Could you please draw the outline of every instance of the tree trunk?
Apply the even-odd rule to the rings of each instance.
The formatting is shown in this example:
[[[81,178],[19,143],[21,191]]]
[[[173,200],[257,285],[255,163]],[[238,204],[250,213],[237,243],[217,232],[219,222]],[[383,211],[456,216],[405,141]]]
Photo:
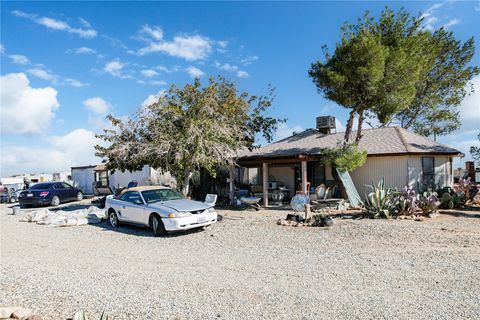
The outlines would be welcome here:
[[[190,170],[186,169],[184,173],[184,178],[183,182],[182,189],[181,191],[184,196],[187,197],[189,192],[189,182],[192,176],[192,172],[191,174]]]
[[[349,118],[347,121],[346,125],[346,129],[344,137],[344,140],[345,144],[349,142],[350,136],[352,130],[353,122],[355,115],[355,109],[353,109],[350,113]]]
[[[364,119],[365,119],[364,110],[360,110],[359,113],[359,117],[357,131],[355,142],[357,144],[359,143],[362,137],[362,127]]]

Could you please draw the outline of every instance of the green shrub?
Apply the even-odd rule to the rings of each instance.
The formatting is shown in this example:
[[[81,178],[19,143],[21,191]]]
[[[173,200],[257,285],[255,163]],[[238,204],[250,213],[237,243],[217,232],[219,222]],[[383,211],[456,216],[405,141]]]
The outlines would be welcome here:
[[[333,163],[338,169],[350,172],[361,166],[365,163],[367,156],[367,151],[359,149],[358,145],[354,144],[340,144],[335,148],[327,148],[322,151],[323,163],[332,165]]]

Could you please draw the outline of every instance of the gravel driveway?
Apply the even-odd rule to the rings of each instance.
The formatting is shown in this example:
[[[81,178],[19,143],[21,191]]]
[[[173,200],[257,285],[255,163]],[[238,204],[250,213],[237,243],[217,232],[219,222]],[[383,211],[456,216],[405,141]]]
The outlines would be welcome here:
[[[105,310],[116,319],[479,319],[480,313],[480,212],[457,216],[445,215],[422,222],[402,220],[357,220],[335,219],[335,225],[329,229],[306,227],[281,227],[274,223],[288,212],[271,210],[255,212],[217,210],[223,217],[222,221],[204,231],[154,238],[150,230],[124,226],[113,232],[106,224],[59,228],[19,222],[19,216],[6,215],[12,211],[2,204],[0,215],[1,253],[0,304],[23,306],[32,309],[44,319],[66,319],[82,308],[91,317]]]

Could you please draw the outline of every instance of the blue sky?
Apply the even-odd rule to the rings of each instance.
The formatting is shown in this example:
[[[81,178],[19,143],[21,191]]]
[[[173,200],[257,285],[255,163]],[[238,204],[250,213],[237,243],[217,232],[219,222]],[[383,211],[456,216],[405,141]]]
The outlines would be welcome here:
[[[236,82],[240,88],[254,94],[264,94],[269,83],[276,87],[276,97],[272,113],[289,121],[276,133],[279,139],[294,131],[314,127],[317,115],[333,115],[337,117],[340,130],[345,123],[347,111],[320,96],[307,73],[310,64],[321,57],[321,45],[333,48],[340,37],[340,27],[344,21],[353,22],[367,10],[377,17],[387,2],[307,2],[303,3],[265,2],[258,3],[206,2],[187,3],[125,2],[1,2],[1,51],[2,99],[1,174],[47,172],[66,170],[71,166],[97,163],[101,160],[94,158],[93,145],[97,143],[94,134],[107,126],[104,115],[111,113],[119,117],[131,116],[138,107],[172,84],[180,86],[200,75],[204,81],[210,76],[223,75]],[[425,28],[436,28],[444,25],[463,41],[474,35],[477,42],[474,63],[479,63],[480,1],[441,2],[395,2],[387,4],[394,10],[404,7],[413,14],[423,12],[426,17]],[[477,77],[472,81],[478,92],[467,98],[460,109],[464,124],[459,131],[439,140],[467,152],[470,145],[479,144],[476,139],[480,125],[480,81]]]

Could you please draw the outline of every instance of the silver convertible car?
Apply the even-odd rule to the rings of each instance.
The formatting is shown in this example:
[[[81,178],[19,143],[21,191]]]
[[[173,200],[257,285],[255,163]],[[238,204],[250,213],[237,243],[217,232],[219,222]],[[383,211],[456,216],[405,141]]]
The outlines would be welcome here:
[[[126,189],[117,197],[109,196],[106,198],[105,209],[111,226],[115,228],[121,223],[145,226],[152,228],[155,236],[166,234],[169,231],[177,231],[203,227],[213,224],[217,221],[217,214],[211,204],[204,203],[187,199],[171,188],[165,187],[147,186],[149,187],[137,187]]]

